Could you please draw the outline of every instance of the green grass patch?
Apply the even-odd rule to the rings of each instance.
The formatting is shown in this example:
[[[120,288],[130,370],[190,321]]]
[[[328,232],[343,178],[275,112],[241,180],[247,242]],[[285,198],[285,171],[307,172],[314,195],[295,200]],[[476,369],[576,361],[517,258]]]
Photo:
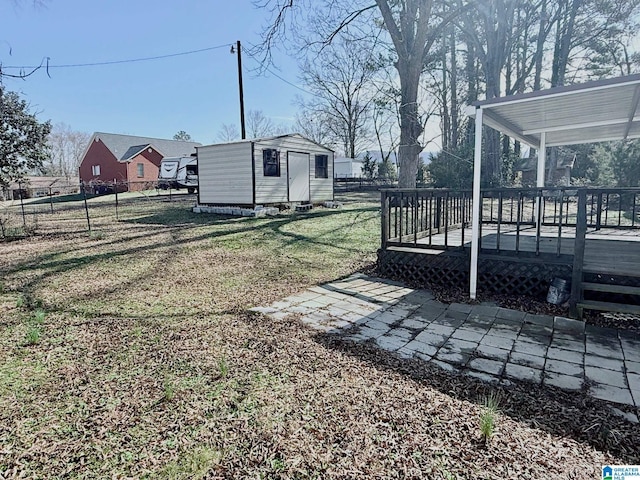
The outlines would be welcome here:
[[[182,454],[179,459],[172,461],[159,472],[157,478],[168,480],[196,480],[206,478],[208,473],[216,467],[220,462],[222,458],[222,453],[216,450],[206,447],[199,447],[191,451],[187,451]]]

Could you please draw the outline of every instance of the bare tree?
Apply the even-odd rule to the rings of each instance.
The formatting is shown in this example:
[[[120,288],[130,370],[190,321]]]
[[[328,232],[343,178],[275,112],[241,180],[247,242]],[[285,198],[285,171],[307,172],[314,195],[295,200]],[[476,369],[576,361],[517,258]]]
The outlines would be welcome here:
[[[257,138],[270,136],[281,135],[291,133],[291,128],[289,125],[282,123],[277,123],[272,119],[266,116],[262,110],[249,110],[247,117],[248,129],[253,138]]]
[[[50,175],[63,176],[68,179],[77,175],[83,153],[86,148],[91,137],[90,133],[72,130],[70,126],[64,123],[59,123],[54,125],[51,132],[48,137],[48,145],[50,156],[49,160],[44,164],[44,171]]]
[[[330,148],[335,148],[336,146],[331,133],[331,129],[329,125],[330,121],[324,113],[304,108],[296,114],[295,119],[294,130],[310,140]]]
[[[310,100],[303,102],[303,110],[314,112],[315,116],[325,117],[325,125],[330,131],[334,143],[341,145],[346,156],[354,159],[367,139],[371,124],[369,112],[373,96],[374,88],[372,84],[377,67],[371,55],[376,43],[340,38],[335,40],[332,48],[323,49],[311,60],[305,60],[301,67],[303,81],[306,87],[315,96]]]
[[[241,135],[237,125],[233,124],[225,124],[223,123],[217,135],[217,139],[222,142],[229,142],[239,140]]]
[[[420,142],[423,129],[418,102],[419,85],[426,57],[429,53],[433,44],[441,33],[442,28],[460,13],[459,9],[448,9],[447,5],[431,0],[375,0],[375,5],[361,1],[313,0],[261,0],[255,4],[264,7],[275,13],[270,26],[264,33],[262,46],[265,60],[269,61],[272,46],[287,35],[286,25],[305,20],[305,11],[309,11],[322,19],[322,35],[319,42],[329,46],[338,33],[351,28],[357,31],[360,36],[367,27],[379,26],[387,32],[393,45],[392,53],[400,84],[400,141],[399,152],[400,174],[400,187],[415,187],[418,162],[418,156],[423,147]],[[356,22],[376,8],[382,18],[377,24],[373,18],[365,26]],[[320,9],[322,15],[316,15]]]
[[[247,127],[247,131],[250,138],[257,138],[264,137],[276,134],[277,128],[273,121],[265,115],[263,111],[259,110],[249,110],[246,117]]]
[[[258,138],[288,133],[288,128],[284,125],[275,123],[272,119],[266,116],[262,110],[248,110],[246,117],[246,124],[247,132],[250,138]],[[223,124],[217,135],[218,141],[227,142],[234,141],[240,139],[240,133],[238,127],[234,124]]]

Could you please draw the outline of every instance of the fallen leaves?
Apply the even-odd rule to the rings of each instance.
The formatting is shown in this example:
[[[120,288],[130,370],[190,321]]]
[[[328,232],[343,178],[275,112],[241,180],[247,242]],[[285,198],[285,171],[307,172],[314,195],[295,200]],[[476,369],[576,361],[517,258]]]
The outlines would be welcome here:
[[[0,424],[0,477],[146,478],[545,478],[549,472],[571,478],[594,478],[602,463],[638,463],[639,428],[612,414],[603,402],[564,392],[526,386],[494,387],[411,360],[402,360],[369,345],[358,345],[307,330],[293,316],[281,321],[246,313],[247,306],[267,305],[313,284],[341,277],[372,264],[379,233],[374,203],[349,206],[325,216],[286,216],[256,220],[194,216],[180,203],[129,203],[116,223],[108,206],[92,209],[96,227],[106,232],[103,239],[89,242],[81,232],[59,236],[60,226],[40,221],[48,236],[8,245],[0,260],[6,290],[0,298]],[[23,308],[9,305],[23,288],[48,311],[40,343],[26,349],[20,345]],[[482,398],[497,389],[500,395],[495,434],[488,448],[481,440],[479,426]],[[82,225],[81,211],[69,210],[65,222]],[[350,231],[355,217],[367,220],[366,230]]]

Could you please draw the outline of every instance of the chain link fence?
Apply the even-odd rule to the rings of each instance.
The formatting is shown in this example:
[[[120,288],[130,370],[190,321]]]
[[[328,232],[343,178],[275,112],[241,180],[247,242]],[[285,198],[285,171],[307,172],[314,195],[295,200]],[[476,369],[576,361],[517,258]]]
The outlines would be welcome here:
[[[187,211],[197,202],[197,195],[188,193],[186,189],[179,190],[158,188],[157,182],[113,182],[107,183],[79,185],[63,185],[52,187],[50,193],[42,194],[19,190],[16,199],[13,194],[8,200],[0,201],[0,241],[8,241],[43,235],[57,235],[83,232],[93,233],[114,221],[126,221],[127,219],[152,215],[166,209],[166,202],[170,202]]]

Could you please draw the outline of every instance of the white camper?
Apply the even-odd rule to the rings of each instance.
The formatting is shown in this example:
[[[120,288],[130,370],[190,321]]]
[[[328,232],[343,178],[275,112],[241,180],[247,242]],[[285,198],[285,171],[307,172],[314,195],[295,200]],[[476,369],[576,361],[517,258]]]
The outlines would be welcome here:
[[[158,182],[158,187],[164,189],[170,188],[174,189],[187,188],[189,193],[194,193],[198,186],[198,166],[197,157],[191,156],[189,157],[167,157],[162,159],[159,171]]]

